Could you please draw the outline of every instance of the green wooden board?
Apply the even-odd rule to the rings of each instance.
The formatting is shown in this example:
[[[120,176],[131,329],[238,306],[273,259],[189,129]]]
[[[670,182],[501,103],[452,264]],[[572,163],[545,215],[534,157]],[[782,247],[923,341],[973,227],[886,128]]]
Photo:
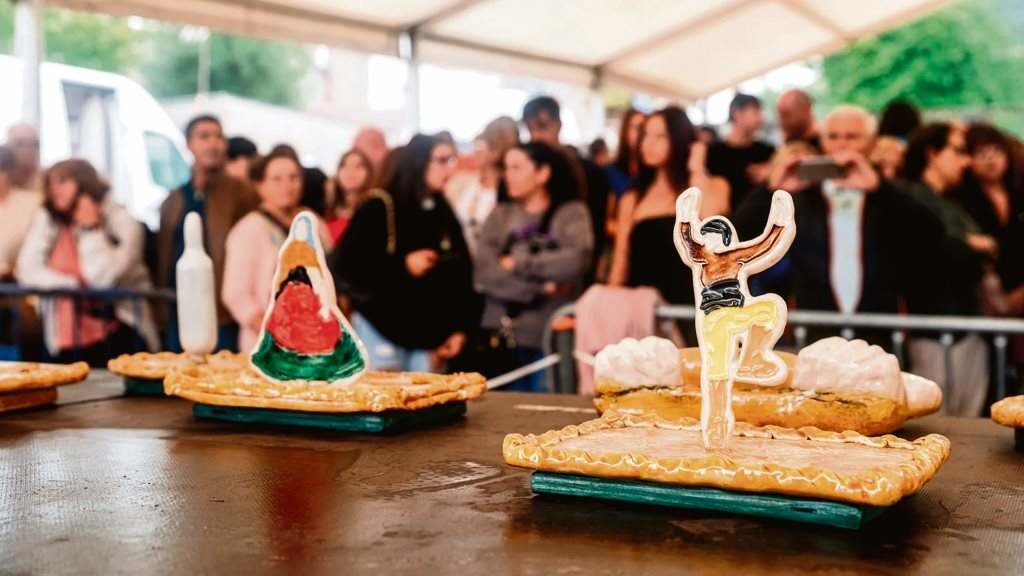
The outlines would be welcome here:
[[[170,397],[165,395],[163,383],[163,379],[148,379],[125,377],[124,382],[125,394],[135,396],[149,396]]]
[[[193,413],[196,418],[248,424],[258,424],[292,426],[365,433],[388,433],[427,426],[461,417],[466,411],[466,401],[443,404],[419,410],[395,410],[377,413],[366,412],[354,413],[323,413],[267,409],[218,406],[196,403],[193,408]]]
[[[888,508],[861,506],[835,502],[778,495],[734,492],[710,488],[690,487],[641,481],[621,480],[536,471],[532,474],[531,487],[534,492],[612,500],[771,518],[858,530]]]

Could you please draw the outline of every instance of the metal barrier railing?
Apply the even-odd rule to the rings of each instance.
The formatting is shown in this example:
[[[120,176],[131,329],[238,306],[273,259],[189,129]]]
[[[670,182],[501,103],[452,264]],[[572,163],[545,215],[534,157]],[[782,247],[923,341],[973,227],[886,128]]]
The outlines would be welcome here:
[[[858,330],[886,331],[890,333],[893,351],[897,356],[902,367],[907,365],[902,351],[908,332],[938,333],[945,361],[944,367],[948,380],[951,364],[951,350],[957,333],[981,334],[990,336],[995,357],[995,393],[999,399],[1007,395],[1008,354],[1009,338],[1014,335],[1024,335],[1024,320],[981,317],[935,316],[866,313],[851,315],[819,311],[791,310],[788,314],[788,325],[791,329],[796,351],[807,345],[808,328],[839,328],[842,337],[853,338]],[[575,304],[568,304],[558,309],[547,322],[543,339],[545,356],[557,354],[560,360],[562,373],[569,373],[574,354],[556,349],[552,324],[558,318],[575,315]],[[657,319],[694,320],[696,311],[692,306],[658,306],[655,312]],[[575,393],[575,382],[558,381],[555,392]]]
[[[62,288],[46,289],[6,283],[0,283],[0,309],[4,313],[0,316],[6,326],[0,324],[0,355],[5,359],[20,359],[26,356],[22,339],[22,321],[19,302],[29,298],[38,298],[42,300],[64,297],[74,298],[76,304],[86,300],[108,304],[111,308],[114,304],[128,300],[133,303],[133,315],[137,321],[142,315],[142,302],[150,302],[165,305],[176,301],[175,291],[170,289],[84,288]],[[38,354],[30,355],[48,359],[49,355],[44,346]],[[77,329],[72,333],[77,337]]]

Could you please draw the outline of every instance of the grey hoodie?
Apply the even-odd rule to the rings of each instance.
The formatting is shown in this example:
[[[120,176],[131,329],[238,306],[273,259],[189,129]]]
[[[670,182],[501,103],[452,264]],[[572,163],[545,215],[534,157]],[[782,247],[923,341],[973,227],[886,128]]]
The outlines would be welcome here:
[[[582,201],[571,201],[561,206],[554,215],[539,247],[536,233],[543,215],[526,213],[516,202],[499,204],[484,223],[474,259],[476,287],[486,298],[482,326],[488,329],[497,329],[510,309],[519,310],[512,327],[518,346],[541,348],[544,323],[558,307],[575,299],[582,290],[584,279],[590,265],[594,241],[587,207]],[[503,255],[510,255],[516,264],[511,272],[498,263]],[[544,287],[552,283],[559,287],[556,295],[545,294]]]

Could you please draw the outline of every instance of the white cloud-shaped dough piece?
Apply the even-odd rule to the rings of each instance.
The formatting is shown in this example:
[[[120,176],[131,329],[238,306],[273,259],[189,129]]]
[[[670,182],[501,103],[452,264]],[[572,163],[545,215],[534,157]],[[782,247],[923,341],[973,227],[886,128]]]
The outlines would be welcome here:
[[[906,395],[902,375],[897,358],[876,345],[870,345],[862,340],[847,340],[836,336],[820,340],[801,350],[798,354],[791,386],[797,389],[840,391],[856,391],[894,399],[906,404]]]
[[[595,362],[595,376],[600,379],[610,379],[623,386],[678,385],[680,376],[680,355],[675,343],[666,339],[652,336],[639,340],[627,338],[616,344],[607,346],[597,354]]]
[[[941,407],[943,400],[943,394],[941,389],[934,381],[909,373],[902,373],[902,380],[905,391],[907,404],[912,414],[926,414],[937,411]]]

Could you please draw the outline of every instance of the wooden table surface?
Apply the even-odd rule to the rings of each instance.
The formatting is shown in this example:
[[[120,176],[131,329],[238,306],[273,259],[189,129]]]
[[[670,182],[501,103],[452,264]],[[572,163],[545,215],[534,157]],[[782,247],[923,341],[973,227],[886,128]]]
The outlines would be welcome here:
[[[118,383],[101,371],[85,383],[62,390],[60,407],[0,416],[0,573],[351,574],[633,574],[894,574],[1008,574],[1024,572],[1024,455],[1013,451],[1012,432],[981,419],[929,417],[904,429],[905,437],[936,431],[953,439],[952,458],[931,483],[862,532],[628,504],[530,495],[528,471],[504,466],[499,450],[506,432],[540,432],[594,417],[586,398],[494,392],[470,405],[467,419],[421,431],[385,437],[243,426],[193,421],[188,403],[175,399],[121,398]]]

